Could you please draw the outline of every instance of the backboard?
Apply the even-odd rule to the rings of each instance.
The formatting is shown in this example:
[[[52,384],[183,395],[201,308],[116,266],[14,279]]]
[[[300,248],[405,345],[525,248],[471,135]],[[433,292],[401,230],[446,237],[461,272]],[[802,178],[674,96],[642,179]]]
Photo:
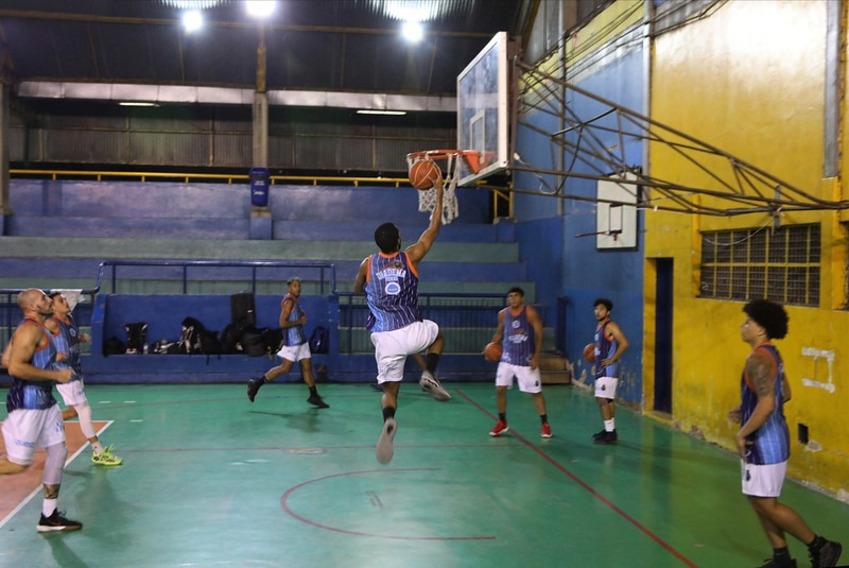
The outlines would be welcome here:
[[[479,151],[480,168],[477,173],[472,172],[466,164],[461,163],[459,186],[466,186],[494,174],[502,172],[509,166],[510,144],[509,112],[511,69],[510,58],[513,54],[514,44],[508,37],[507,32],[499,32],[457,77],[458,120],[457,133],[458,137],[457,148]]]
[[[618,176],[614,175],[603,181],[597,181],[597,194],[596,227],[597,249],[614,249],[633,248],[637,246],[637,209],[639,186],[634,184],[624,184],[617,181]],[[629,180],[636,180],[634,174],[626,173],[622,176]]]

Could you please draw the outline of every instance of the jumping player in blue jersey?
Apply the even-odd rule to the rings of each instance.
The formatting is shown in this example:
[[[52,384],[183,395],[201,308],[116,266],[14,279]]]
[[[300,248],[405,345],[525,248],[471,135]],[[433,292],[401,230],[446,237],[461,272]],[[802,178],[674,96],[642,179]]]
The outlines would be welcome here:
[[[45,321],[45,326],[51,333],[58,352],[63,356],[58,366],[69,366],[74,372],[74,376],[69,382],[57,385],[57,389],[67,407],[61,414],[64,421],[78,416],[80,428],[92,447],[92,463],[107,466],[120,466],[123,460],[112,453],[112,446],[104,447],[97,436],[92,419],[92,411],[86,395],[80,358],[79,344],[89,342],[91,337],[81,332],[71,314],[72,310],[64,295],[59,292],[53,292],[49,295],[53,306],[53,316]]]
[[[381,400],[384,423],[376,449],[376,457],[380,463],[388,463],[393,458],[393,441],[397,427],[395,416],[400,383],[403,378],[404,366],[408,356],[426,350],[425,367],[419,385],[437,400],[447,400],[451,397],[435,377],[436,369],[443,344],[443,336],[435,322],[422,319],[418,307],[418,264],[426,255],[435,241],[441,226],[443,199],[443,181],[441,175],[433,187],[436,192],[435,206],[428,227],[421,235],[418,241],[401,251],[401,237],[398,228],[393,223],[384,223],[375,230],[375,242],[381,251],[363,259],[354,282],[354,292],[365,293],[370,312],[366,325],[370,331],[378,369],[377,380],[384,390]]]
[[[785,477],[790,453],[790,437],[783,411],[784,403],[790,399],[790,391],[781,357],[771,340],[785,338],[789,319],[783,307],[771,301],[759,299],[748,302],[743,309],[747,317],[741,326],[741,338],[753,348],[746,361],[741,380],[741,405],[730,413],[730,418],[742,424],[734,439],[741,458],[742,478],[742,489],[756,513],[773,549],[773,556],[763,567],[787,568],[796,567],[796,561],[790,557],[785,532],[790,534],[807,545],[813,568],[834,567],[843,551],[841,545],[815,534],[796,511],[778,501]]]
[[[617,442],[618,436],[615,427],[615,398],[620,368],[619,361],[629,345],[628,340],[617,324],[610,319],[613,306],[612,302],[605,298],[599,298],[594,303],[594,313],[598,324],[594,335],[595,349],[595,397],[600,409],[604,427],[601,431],[593,435],[593,442],[599,444],[613,444]]]
[[[68,452],[66,444],[64,427],[58,405],[52,393],[53,382],[66,383],[75,375],[68,366],[56,367],[57,351],[44,323],[53,313],[51,300],[42,290],[28,289],[18,294],[17,303],[24,317],[3,353],[2,360],[13,380],[6,399],[8,415],[1,425],[7,455],[0,458],[0,475],[22,473],[32,464],[36,447],[43,447],[47,454],[42,475],[44,496],[41,516],[36,529],[40,532],[80,530],[83,524],[64,517],[57,507],[64,466]]]
[[[524,292],[520,287],[512,287],[506,295],[508,307],[501,310],[498,315],[498,327],[491,341],[502,344],[502,356],[496,372],[496,402],[498,413],[498,420],[490,435],[496,437],[509,431],[506,414],[507,402],[507,390],[512,386],[514,377],[516,378],[520,391],[532,394],[541,422],[541,437],[551,438],[552,434],[547,415],[545,401],[542,393],[541,376],[539,367],[543,333],[543,325],[535,308],[523,304]]]
[[[254,377],[249,380],[247,386],[247,397],[253,402],[261,386],[290,371],[295,362],[299,362],[304,381],[309,389],[309,396],[307,402],[318,408],[330,408],[317,391],[311,361],[311,354],[304,327],[307,321],[307,316],[300,304],[301,287],[302,283],[300,277],[292,277],[287,281],[288,291],[281,301],[281,309],[278,323],[283,332],[283,336],[280,348],[277,354],[282,360],[281,364],[271,368],[261,377]]]

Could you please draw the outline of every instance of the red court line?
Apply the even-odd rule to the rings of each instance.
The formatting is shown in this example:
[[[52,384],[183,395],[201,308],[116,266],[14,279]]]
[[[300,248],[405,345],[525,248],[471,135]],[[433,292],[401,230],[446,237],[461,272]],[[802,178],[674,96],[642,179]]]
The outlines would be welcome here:
[[[42,486],[42,478],[46,453],[42,448],[35,453],[32,465],[25,471],[19,474],[0,476],[0,526],[7,521],[7,517],[29,498],[31,494]],[[66,442],[69,457],[73,456],[81,448],[87,443],[87,439],[80,429],[78,422],[65,422]],[[107,421],[94,421],[95,431],[101,433],[108,423]],[[5,455],[5,444],[2,436],[0,436],[0,454]]]
[[[599,500],[657,543],[688,566],[692,568],[698,568],[696,564],[691,561],[669,544],[596,490],[562,465],[555,459],[525,438],[511,429],[512,436],[520,441]],[[472,399],[459,388],[455,390],[470,404],[495,421],[496,417],[482,406]]]
[[[394,473],[412,471],[438,471],[440,468],[400,468],[398,469],[381,469],[345,472],[312,479],[298,484],[288,489],[281,497],[281,506],[288,515],[304,523],[318,528],[351,535],[397,540],[432,541],[488,540],[492,540],[496,537],[488,535],[448,537],[413,537],[383,534],[368,533],[335,527],[316,522],[294,512],[288,505],[288,499],[294,492],[308,485],[334,478],[356,475]]]

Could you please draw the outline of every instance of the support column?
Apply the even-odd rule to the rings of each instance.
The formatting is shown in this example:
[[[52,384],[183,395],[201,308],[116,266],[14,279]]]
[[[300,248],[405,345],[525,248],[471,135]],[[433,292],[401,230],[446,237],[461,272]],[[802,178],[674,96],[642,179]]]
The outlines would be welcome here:
[[[10,111],[10,93],[9,86],[4,82],[0,80],[0,236],[6,235],[6,218],[12,214],[10,203],[10,183],[9,166],[10,154],[9,150],[10,138],[9,133]]]
[[[267,63],[266,58],[265,25],[260,23],[259,32],[259,43],[257,51],[257,82],[252,111],[252,148],[251,193],[252,206],[250,222],[250,239],[261,240],[271,240],[273,235],[272,217],[267,203],[270,189],[267,172],[268,164],[268,100],[266,80]]]

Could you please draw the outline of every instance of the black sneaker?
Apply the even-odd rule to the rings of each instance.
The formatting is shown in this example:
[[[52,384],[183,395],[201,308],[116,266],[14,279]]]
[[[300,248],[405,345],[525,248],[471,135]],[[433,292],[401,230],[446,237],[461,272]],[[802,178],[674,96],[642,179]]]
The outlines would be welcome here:
[[[49,517],[45,517],[42,513],[37,528],[37,532],[68,531],[80,530],[82,527],[82,523],[65,518],[62,513],[60,513],[57,508]]]
[[[824,568],[836,566],[842,552],[842,546],[840,543],[832,541],[826,541],[824,545],[815,553],[813,552],[809,552],[812,564],[812,568]]]
[[[602,445],[613,444],[617,443],[618,437],[615,430],[608,432],[606,431],[601,435],[597,438],[594,439],[594,443]]]
[[[594,441],[600,438],[606,434],[606,432],[603,428],[602,430],[592,435],[592,438]]]
[[[307,402],[319,408],[329,408],[329,404],[325,403],[322,397],[318,395],[313,395],[311,394],[307,400]]]
[[[264,377],[253,377],[248,381],[247,386],[247,395],[250,401],[253,402],[260,388],[265,382]]]

